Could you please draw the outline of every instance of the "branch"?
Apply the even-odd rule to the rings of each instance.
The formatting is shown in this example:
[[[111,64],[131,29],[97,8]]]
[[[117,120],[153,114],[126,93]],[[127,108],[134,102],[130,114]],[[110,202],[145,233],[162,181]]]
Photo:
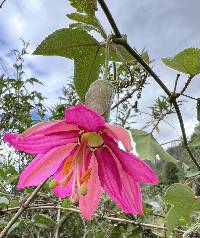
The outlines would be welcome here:
[[[131,92],[129,94],[129,92],[120,100],[110,109],[112,110],[119,106],[120,104],[124,102],[128,99],[132,97],[133,94],[137,91],[139,91],[137,90],[141,87],[139,86],[142,86],[145,81],[145,79],[141,80],[141,81],[137,88],[136,88]]]
[[[94,216],[103,219],[107,219],[107,220],[119,222],[124,223],[132,224],[137,226],[141,226],[149,228],[156,229],[166,230],[167,228],[164,226],[153,224],[143,223],[137,222],[133,220],[128,219],[118,218],[116,217],[99,214],[94,214]],[[60,206],[35,206],[31,206],[27,208],[27,210],[31,210],[46,209],[53,209],[67,211],[76,212],[81,214],[81,211],[79,209],[71,208],[64,208]],[[183,230],[175,228],[173,231],[179,233],[183,234],[184,232]],[[12,211],[17,210],[18,208],[17,206],[16,208],[12,208]]]
[[[133,91],[129,93],[129,92],[120,100],[111,108],[111,110],[115,109],[117,107],[122,103],[128,99],[132,97],[132,95],[139,89],[137,88],[133,90]]]
[[[118,44],[120,44],[137,60],[144,68],[154,79],[167,95],[171,101],[175,108],[176,112],[179,122],[180,125],[183,138],[183,142],[186,149],[190,157],[200,172],[200,166],[198,163],[189,147],[187,139],[184,125],[181,113],[175,97],[174,96],[169,90],[159,77],[150,67],[134,49],[129,45],[125,39],[122,39],[122,36],[110,12],[104,0],[98,0],[98,1],[112,28],[114,32],[116,37],[121,39],[122,40],[118,39]],[[186,83],[187,85],[183,88],[187,88],[189,84],[191,79]],[[186,90],[184,89],[183,93]]]
[[[183,96],[189,98],[193,100],[198,101],[199,98],[195,98],[189,95],[183,94],[180,96]]]
[[[1,4],[0,3],[0,8],[2,8],[4,3],[7,1],[5,0],[3,0]]]
[[[109,22],[116,36],[116,37],[121,38],[122,36],[112,16],[112,15],[109,10],[105,2],[103,1],[105,0],[98,0],[99,3],[105,14],[107,18],[108,20],[109,18]]]
[[[59,221],[56,225],[55,230],[59,230],[64,224],[69,217],[70,213],[71,215],[71,210],[70,212],[64,215]]]
[[[191,81],[193,78],[193,76],[189,76],[189,77],[183,88],[180,93],[181,96],[185,91],[189,85]]]
[[[175,98],[175,100],[173,102],[174,107],[178,118],[182,133],[183,138],[183,142],[184,146],[188,153],[190,157],[200,172],[200,166],[193,154],[189,147],[186,135],[184,124],[183,120],[182,115],[177,102]]]
[[[21,206],[17,208],[18,211],[17,212],[8,223],[5,227],[0,234],[0,238],[6,237],[5,236],[14,223],[15,223],[22,213],[26,210],[28,206],[35,197],[42,187],[43,185],[46,181],[44,182],[37,187],[28,198]]]
[[[60,226],[57,226],[55,230],[54,238],[59,238],[59,232]],[[57,223],[59,223],[61,215],[61,209],[58,209],[57,214]],[[59,198],[59,200],[60,200],[60,199]]]
[[[162,146],[168,144],[176,142],[180,142],[182,140],[178,139],[173,139],[175,140],[168,141],[161,144]]]
[[[169,97],[171,96],[171,94],[169,90],[165,85],[160,79],[157,75],[142,58],[126,41],[122,40],[123,41],[119,41],[120,44],[137,60],[156,81]],[[104,12],[117,38],[122,38],[122,36],[112,16],[104,0],[98,0],[98,1]]]
[[[177,74],[174,87],[173,94],[177,93],[176,92],[176,90],[179,78],[180,78],[180,74]]]

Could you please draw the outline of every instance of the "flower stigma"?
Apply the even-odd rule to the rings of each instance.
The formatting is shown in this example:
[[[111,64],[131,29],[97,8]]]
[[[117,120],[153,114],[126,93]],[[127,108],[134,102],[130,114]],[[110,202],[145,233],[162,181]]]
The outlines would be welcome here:
[[[98,133],[94,132],[84,132],[86,133],[82,133],[81,136],[81,140],[86,140],[89,147],[92,148],[97,148],[101,147],[104,143],[102,136]]]

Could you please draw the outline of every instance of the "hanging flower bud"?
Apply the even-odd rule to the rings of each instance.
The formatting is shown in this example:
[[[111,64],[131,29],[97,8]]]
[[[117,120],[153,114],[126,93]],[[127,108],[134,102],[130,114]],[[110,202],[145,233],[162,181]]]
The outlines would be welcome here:
[[[85,102],[86,106],[94,110],[107,119],[109,118],[111,103],[112,105],[113,93],[114,89],[112,84],[107,80],[98,80],[96,81],[90,85],[90,87],[86,95],[86,99]]]

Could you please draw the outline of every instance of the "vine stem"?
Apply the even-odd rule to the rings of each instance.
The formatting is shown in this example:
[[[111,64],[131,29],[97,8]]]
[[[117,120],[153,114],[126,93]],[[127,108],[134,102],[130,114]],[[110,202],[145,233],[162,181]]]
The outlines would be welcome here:
[[[109,63],[109,48],[110,42],[112,38],[112,35],[109,35],[107,38],[106,42],[105,53],[105,57],[104,72],[103,79],[106,80],[107,78]]]
[[[159,77],[152,69],[142,58],[128,43],[126,40],[124,40],[117,26],[113,17],[104,0],[97,0],[100,5],[110,24],[113,30],[116,37],[122,39],[117,41],[119,45],[120,44],[141,64],[144,68],[154,79],[157,83],[164,91],[167,95],[171,101],[175,108],[178,119],[180,126],[183,138],[183,142],[186,149],[190,157],[200,172],[200,166],[197,161],[189,147],[186,135],[185,128],[181,112],[177,103],[176,98],[172,97],[174,96],[167,87],[162,81]],[[191,79],[189,79],[187,83],[188,84],[190,83]],[[187,87],[189,85],[186,85],[186,89]]]
[[[5,0],[3,0],[0,5],[0,8],[2,8],[4,3],[7,1]]]
[[[190,157],[200,172],[200,166],[193,154],[189,147],[186,135],[184,124],[183,120],[182,115],[177,102],[175,98],[175,100],[173,102],[174,107],[178,118],[179,119],[179,123],[181,128],[182,133],[183,141],[184,146],[188,153]]]
[[[185,91],[191,82],[191,81],[193,78],[193,76],[189,76],[189,77],[183,88],[180,93],[181,96]]]
[[[189,95],[184,94],[180,95],[188,98],[189,98],[193,100],[198,101],[198,98],[195,98]]]
[[[44,182],[37,187],[27,199],[23,204],[19,207],[17,212],[8,223],[4,228],[0,234],[0,238],[6,237],[5,236],[14,223],[15,223],[20,216],[28,207],[28,206],[31,202],[36,196],[46,181]]]
[[[137,222],[134,220],[127,219],[110,216],[98,214],[94,214],[94,216],[99,218],[106,219],[112,221],[124,223],[127,223],[132,224],[137,226],[141,226],[149,228],[156,229],[166,230],[167,228],[165,226],[153,224],[143,223]],[[59,210],[67,211],[76,212],[81,214],[81,211],[79,209],[71,208],[64,208],[60,206],[31,206],[27,208],[27,210],[31,210],[46,209],[51,209],[56,210],[61,209]],[[183,230],[177,229],[176,228],[172,231],[179,233],[183,233],[182,234],[185,232]],[[12,211],[14,211],[18,209],[18,207],[14,208],[12,208]]]
[[[180,74],[177,74],[175,82],[173,94],[175,95],[177,87],[178,81],[180,77]]]
[[[60,226],[57,226],[55,230],[54,238],[59,238],[59,230]],[[61,217],[61,209],[58,209],[57,214],[57,223],[58,225]],[[60,201],[62,200],[60,199],[59,199]]]

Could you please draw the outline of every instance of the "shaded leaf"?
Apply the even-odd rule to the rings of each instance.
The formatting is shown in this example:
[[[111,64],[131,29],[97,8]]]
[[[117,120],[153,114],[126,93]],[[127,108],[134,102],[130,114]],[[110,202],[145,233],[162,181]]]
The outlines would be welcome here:
[[[125,48],[124,50],[124,47],[120,45],[114,45],[116,46],[111,45],[110,48],[110,60],[113,61],[120,62],[122,61],[121,57],[126,61],[128,62],[131,61],[135,60]],[[117,47],[117,51],[116,49]]]
[[[12,176],[8,176],[7,180],[7,184],[14,184],[18,181],[19,175],[10,175]]]
[[[190,219],[190,214],[195,210],[199,210],[200,208],[200,200],[196,199],[194,193],[192,189],[182,184],[176,183],[169,187],[166,192],[164,196],[164,201],[167,203],[172,205],[167,215],[166,220],[167,231],[167,235],[169,235],[176,226],[183,223],[188,223]]]
[[[18,207],[20,205],[19,200],[11,200],[9,204],[9,207],[12,207],[10,208],[14,207]]]
[[[7,234],[9,235],[10,234],[21,225],[23,224],[23,221],[20,219],[18,219],[12,226],[9,230]]]
[[[200,73],[200,49],[194,48],[188,48],[175,55],[174,57],[170,58],[162,58],[162,62],[168,66],[169,67],[181,72],[194,76]]]
[[[2,229],[7,223],[8,222],[3,219],[0,219],[0,228]]]
[[[124,233],[125,230],[123,226],[119,224],[120,225],[118,225],[114,227],[110,236],[110,238],[119,238],[123,237]]]
[[[133,230],[130,235],[127,236],[127,238],[139,238],[141,233],[142,233],[142,228],[140,227],[138,227],[134,229]]]
[[[6,197],[2,196],[0,198],[0,205],[1,209],[3,207],[5,207],[9,205],[9,201]]]
[[[176,163],[176,164],[180,161],[178,161],[163,149],[160,145],[151,134],[148,133],[140,130],[134,129],[130,129],[131,132],[133,140],[136,144],[136,148],[137,152],[142,160],[149,160],[154,163],[155,161],[156,155],[159,155],[160,158],[169,162]]]
[[[194,133],[198,135],[200,135],[200,125],[196,126],[194,129]]]
[[[95,234],[95,238],[104,238],[105,234],[105,232],[101,231],[100,231]]]
[[[47,228],[46,229],[52,226],[56,225],[56,222],[49,217],[48,215],[44,214],[36,214],[34,217],[34,221],[35,225],[41,228],[45,228],[43,229]]]
[[[200,135],[196,136],[195,136],[190,143],[191,146],[196,147],[200,146]]]

